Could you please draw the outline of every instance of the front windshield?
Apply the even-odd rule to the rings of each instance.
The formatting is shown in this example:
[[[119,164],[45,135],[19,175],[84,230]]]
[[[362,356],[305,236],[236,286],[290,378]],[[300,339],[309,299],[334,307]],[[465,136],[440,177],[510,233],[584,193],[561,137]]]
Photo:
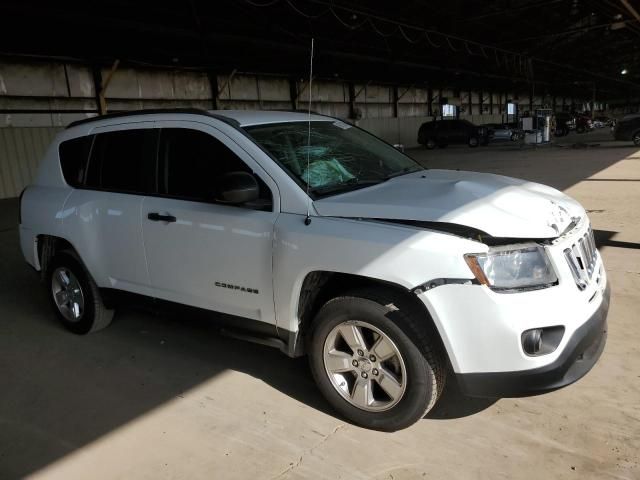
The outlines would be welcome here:
[[[254,140],[280,163],[305,189],[308,185],[310,193],[317,197],[334,194],[382,182],[398,175],[423,170],[419,164],[396,149],[364,131],[338,120],[334,121],[312,121],[309,143],[309,122],[295,122],[252,126],[244,128]]]

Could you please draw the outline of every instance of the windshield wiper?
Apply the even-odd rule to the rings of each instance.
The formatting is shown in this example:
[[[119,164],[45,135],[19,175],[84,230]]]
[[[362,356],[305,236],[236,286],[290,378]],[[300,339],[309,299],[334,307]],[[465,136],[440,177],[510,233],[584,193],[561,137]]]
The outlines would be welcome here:
[[[329,193],[333,193],[339,191],[347,191],[353,188],[357,188],[380,183],[383,179],[377,180],[359,180],[356,176],[340,183],[333,184],[311,188],[309,190],[310,193],[319,194],[321,195]]]
[[[386,176],[383,180],[385,181],[390,179],[393,178],[411,173],[415,173],[416,172],[424,169],[413,167],[406,167],[401,170],[402,171],[395,172]]]

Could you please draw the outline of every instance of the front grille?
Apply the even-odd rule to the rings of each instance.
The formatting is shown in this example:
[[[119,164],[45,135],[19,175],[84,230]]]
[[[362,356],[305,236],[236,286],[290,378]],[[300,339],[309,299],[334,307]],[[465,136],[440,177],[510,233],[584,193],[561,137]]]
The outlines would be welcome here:
[[[597,258],[597,252],[593,232],[590,226],[588,231],[575,242],[571,247],[564,250],[564,255],[569,265],[577,285],[580,290],[584,290],[593,276],[595,269]]]

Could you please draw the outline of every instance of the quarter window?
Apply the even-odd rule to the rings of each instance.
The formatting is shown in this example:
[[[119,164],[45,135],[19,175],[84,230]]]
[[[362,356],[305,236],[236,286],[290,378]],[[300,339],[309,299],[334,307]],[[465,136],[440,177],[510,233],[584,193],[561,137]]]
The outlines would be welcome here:
[[[97,135],[93,146],[88,170],[86,187],[128,193],[150,193],[154,191],[155,180],[154,153],[154,131],[149,129],[135,129],[104,133]]]
[[[59,147],[59,155],[61,167],[65,181],[70,187],[78,187],[83,183],[89,155],[93,139],[93,136],[84,136],[62,142]]]

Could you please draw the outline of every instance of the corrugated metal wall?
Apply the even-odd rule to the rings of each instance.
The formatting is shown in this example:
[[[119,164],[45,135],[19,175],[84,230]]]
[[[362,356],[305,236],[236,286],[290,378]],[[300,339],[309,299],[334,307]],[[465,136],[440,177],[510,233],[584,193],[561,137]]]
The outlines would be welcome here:
[[[408,147],[415,146],[418,126],[428,118],[430,100],[432,111],[437,111],[443,96],[450,103],[461,107],[462,117],[477,123],[501,121],[506,98],[512,98],[529,109],[529,94],[518,95],[514,92],[491,93],[483,92],[481,101],[480,92],[456,91],[449,88],[434,90],[431,99],[425,86],[397,86],[397,104],[394,105],[394,86],[357,83],[353,86],[354,99],[350,98],[350,85],[339,79],[316,79],[310,89],[305,79],[291,79],[282,76],[245,73],[220,74],[213,78],[202,72],[121,67],[115,71],[106,93],[106,104],[110,111],[150,108],[185,107],[212,108],[214,104],[220,109],[306,109],[310,98],[313,111],[346,119],[353,108],[357,124],[392,143],[401,143]],[[38,164],[55,133],[72,121],[96,115],[97,108],[93,75],[89,66],[54,61],[27,63],[6,62],[0,62],[0,198],[15,197],[34,177]],[[552,101],[538,96],[534,98],[536,105]],[[491,97],[494,115],[488,114]],[[103,78],[108,74],[109,68],[102,68]]]
[[[19,196],[23,188],[30,183],[36,173],[38,165],[51,141],[60,128],[52,127],[44,127],[18,128],[0,128],[0,198],[10,198]]]

